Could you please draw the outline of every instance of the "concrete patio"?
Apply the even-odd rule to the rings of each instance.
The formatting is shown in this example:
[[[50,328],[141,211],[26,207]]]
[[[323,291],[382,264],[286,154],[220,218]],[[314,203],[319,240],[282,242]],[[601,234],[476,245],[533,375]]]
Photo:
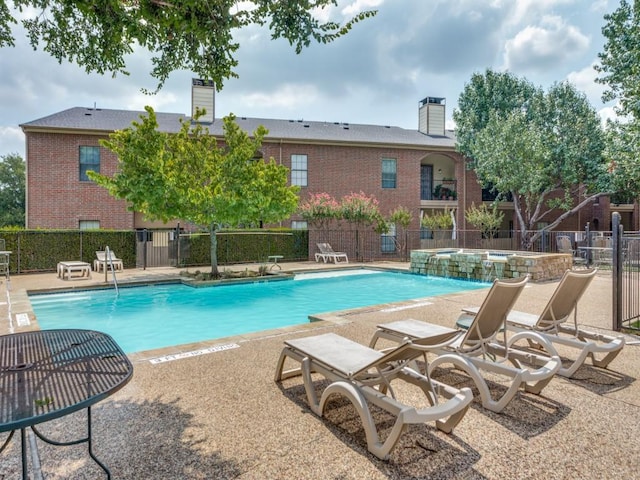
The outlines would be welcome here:
[[[341,479],[623,479],[640,478],[637,462],[637,441],[640,430],[640,348],[637,337],[627,335],[629,343],[606,370],[584,365],[573,380],[556,376],[539,396],[520,392],[501,415],[484,410],[477,399],[452,435],[443,434],[432,425],[408,427],[388,461],[379,460],[367,451],[360,419],[347,401],[335,398],[324,419],[309,412],[301,378],[287,379],[281,386],[272,380],[284,339],[331,331],[367,345],[378,323],[411,317],[453,327],[462,306],[481,304],[487,289],[480,290],[395,304],[341,312],[328,316],[329,320],[295,327],[132,355],[135,376],[123,389],[93,407],[94,452],[110,469],[114,479]],[[43,477],[49,480],[106,478],[88,456],[86,446],[54,447],[37,442]],[[34,321],[26,291],[86,286],[104,283],[104,275],[93,274],[90,280],[61,281],[54,273],[15,276],[10,279],[11,314],[27,313]],[[579,323],[607,332],[611,327],[611,273],[599,272],[578,307]],[[539,312],[558,282],[528,284],[516,305],[517,310]],[[69,439],[83,434],[85,414],[81,412],[43,425],[42,430],[50,436]],[[0,480],[20,479],[19,438],[14,438],[7,450],[0,455]],[[152,269],[118,272],[119,283],[176,278],[178,269]],[[165,353],[189,352],[209,345],[236,343],[240,347],[152,365],[149,360]],[[319,268],[327,265],[303,262],[282,264],[283,272]],[[378,409],[373,411],[379,430],[391,429],[390,417]],[[7,304],[0,307],[0,333],[9,333]],[[472,386],[463,375],[450,374],[445,377],[459,386]],[[3,279],[0,292],[3,301],[7,286]],[[398,392],[412,398],[414,392]]]

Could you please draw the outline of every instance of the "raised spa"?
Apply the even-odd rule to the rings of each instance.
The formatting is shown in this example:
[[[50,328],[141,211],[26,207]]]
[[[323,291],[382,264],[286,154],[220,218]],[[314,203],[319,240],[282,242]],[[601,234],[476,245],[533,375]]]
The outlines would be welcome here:
[[[519,277],[529,274],[531,281],[542,281],[559,279],[565,270],[572,268],[572,255],[557,253],[537,253],[513,251],[488,251],[484,250],[443,248],[435,249],[413,250],[411,254],[411,272],[419,274],[486,281],[490,281],[496,278],[512,278]]]

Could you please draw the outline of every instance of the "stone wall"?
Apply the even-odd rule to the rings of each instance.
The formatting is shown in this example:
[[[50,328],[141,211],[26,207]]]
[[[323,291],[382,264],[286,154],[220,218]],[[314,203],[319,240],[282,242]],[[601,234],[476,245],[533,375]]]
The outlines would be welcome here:
[[[509,252],[505,251],[495,252],[472,250],[436,249],[432,250],[412,250],[411,255],[411,271],[418,274],[486,281],[491,281],[496,278],[515,278],[530,274],[530,280],[535,282],[559,279],[567,269],[572,268],[572,258],[570,254],[550,253],[533,254],[522,252]]]

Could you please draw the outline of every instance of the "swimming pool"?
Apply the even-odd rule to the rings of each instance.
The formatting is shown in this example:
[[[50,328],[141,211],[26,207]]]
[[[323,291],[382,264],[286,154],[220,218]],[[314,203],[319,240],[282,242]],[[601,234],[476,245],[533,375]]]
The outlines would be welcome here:
[[[84,328],[102,331],[111,335],[126,353],[130,353],[307,323],[309,315],[313,314],[432,296],[486,287],[486,283],[371,270],[353,270],[341,272],[305,274],[296,275],[294,280],[248,283],[199,288],[178,284],[163,284],[124,288],[121,285],[118,296],[113,289],[90,290],[53,294],[30,294],[30,300],[41,329],[64,328]]]

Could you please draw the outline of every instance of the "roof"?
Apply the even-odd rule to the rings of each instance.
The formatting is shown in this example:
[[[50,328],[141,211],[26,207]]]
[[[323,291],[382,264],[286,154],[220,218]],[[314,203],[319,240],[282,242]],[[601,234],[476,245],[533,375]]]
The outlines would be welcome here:
[[[445,136],[426,135],[416,130],[411,130],[393,126],[388,126],[315,121],[271,119],[242,117],[236,117],[236,121],[246,132],[253,133],[260,124],[270,131],[264,140],[297,141],[311,143],[356,143],[396,145],[400,146],[453,148],[456,142],[452,131],[447,131]],[[140,116],[147,113],[143,111],[119,110],[75,107],[20,125],[25,132],[37,130],[84,131],[109,132],[130,127],[133,121],[140,121]],[[180,128],[180,119],[190,121],[190,117],[183,114],[155,112],[161,132],[176,133]],[[205,124],[212,135],[223,136],[222,119],[216,119],[212,124]]]

